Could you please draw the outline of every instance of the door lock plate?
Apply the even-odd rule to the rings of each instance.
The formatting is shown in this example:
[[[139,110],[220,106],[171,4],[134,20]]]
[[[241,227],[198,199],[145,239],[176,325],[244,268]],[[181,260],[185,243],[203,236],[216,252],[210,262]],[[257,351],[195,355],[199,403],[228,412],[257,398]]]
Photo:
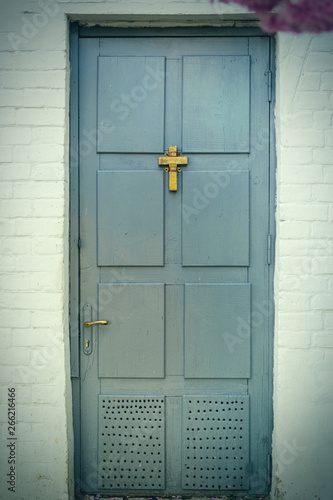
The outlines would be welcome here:
[[[92,329],[90,328],[85,328],[83,329],[84,335],[83,352],[87,355],[91,354],[92,350]],[[83,307],[83,323],[91,323],[92,321],[92,306],[89,304],[85,304]]]

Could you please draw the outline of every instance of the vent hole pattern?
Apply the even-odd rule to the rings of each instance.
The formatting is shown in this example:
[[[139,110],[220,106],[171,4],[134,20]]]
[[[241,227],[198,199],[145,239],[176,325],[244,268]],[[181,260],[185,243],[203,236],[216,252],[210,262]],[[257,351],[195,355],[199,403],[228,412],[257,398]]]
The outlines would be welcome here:
[[[249,481],[247,475],[249,456],[249,396],[184,396],[183,401],[183,462],[182,469],[184,490],[247,490]]]
[[[108,490],[116,490],[165,489],[165,426],[164,417],[165,413],[163,397],[147,396],[99,396],[99,487]]]

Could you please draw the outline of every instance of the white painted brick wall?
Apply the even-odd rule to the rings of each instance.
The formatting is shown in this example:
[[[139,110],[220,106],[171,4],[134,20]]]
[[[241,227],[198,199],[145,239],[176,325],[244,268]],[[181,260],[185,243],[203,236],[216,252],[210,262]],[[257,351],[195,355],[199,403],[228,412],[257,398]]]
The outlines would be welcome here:
[[[12,0],[1,4],[0,33],[0,213],[1,268],[0,281],[1,330],[0,403],[1,449],[0,470],[7,470],[7,452],[2,440],[7,434],[6,415],[7,387],[17,388],[18,421],[17,434],[19,441],[18,455],[17,492],[10,495],[0,481],[0,498],[18,500],[68,500],[71,480],[71,440],[67,310],[68,306],[68,254],[67,250],[68,176],[67,142],[68,132],[68,36],[66,13],[77,19],[83,14],[134,14],[165,15],[208,16],[218,20],[243,14],[245,9],[232,5],[210,4],[208,0],[155,1],[151,0],[121,2],[114,0],[27,2]],[[279,34],[277,40],[277,101],[276,106],[277,148],[277,228],[275,294],[276,316],[275,333],[273,478],[272,500],[314,499],[331,500],[333,463],[329,444],[332,436],[333,402],[331,387],[333,376],[333,317],[332,306],[333,278],[332,228],[333,174],[332,93],[333,83],[333,34],[317,36]]]
[[[0,163],[1,195],[0,210],[2,219],[0,296],[2,333],[0,350],[1,362],[1,422],[6,422],[7,387],[15,387],[17,394],[17,473],[15,493],[8,491],[4,472],[8,473],[6,438],[8,434],[7,425],[1,427],[0,479],[0,499],[44,499],[46,492],[50,499],[68,499],[69,486],[68,467],[68,435],[70,431],[70,392],[68,388],[68,339],[66,322],[68,298],[67,289],[65,244],[67,237],[65,230],[65,184],[68,177],[65,160],[67,80],[66,20],[57,3],[58,15],[48,20],[48,26],[39,30],[15,51],[7,36],[22,35],[25,20],[32,18],[24,10],[40,11],[39,2],[26,3],[15,1],[2,6],[0,55],[1,79],[0,106]]]
[[[275,296],[276,317],[275,328],[273,469],[272,498],[288,500],[318,498],[328,500],[332,497],[333,485],[332,477],[333,463],[332,455],[333,397],[332,387],[333,373],[333,332],[332,315],[333,301],[332,290],[333,254],[332,238],[333,234],[332,213],[333,192],[332,103],[333,34],[324,34],[319,36],[283,34],[278,36],[277,51],[277,95],[276,116],[277,138],[277,226]]]

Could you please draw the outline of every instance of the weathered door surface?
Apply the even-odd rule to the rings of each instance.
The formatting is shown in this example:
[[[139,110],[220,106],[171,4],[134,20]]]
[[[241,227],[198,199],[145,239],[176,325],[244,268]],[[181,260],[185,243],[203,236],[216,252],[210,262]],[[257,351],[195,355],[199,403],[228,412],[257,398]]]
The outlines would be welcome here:
[[[269,38],[264,36],[195,36],[123,36],[81,38],[79,47],[80,241],[80,301],[81,329],[80,352],[81,408],[81,491],[89,493],[157,495],[229,492],[266,493],[270,434],[270,357],[268,257],[269,207]],[[158,162],[169,149],[174,145],[189,162],[179,166],[176,191],[169,191],[169,173]],[[107,325],[83,326],[96,320],[107,321]]]

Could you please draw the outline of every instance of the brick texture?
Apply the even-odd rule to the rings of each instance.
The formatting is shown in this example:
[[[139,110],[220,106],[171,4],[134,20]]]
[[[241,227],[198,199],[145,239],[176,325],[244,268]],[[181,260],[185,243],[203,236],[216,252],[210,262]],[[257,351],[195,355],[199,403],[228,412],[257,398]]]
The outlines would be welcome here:
[[[306,34],[300,36],[285,34],[278,37],[276,126],[277,130],[277,203],[276,222],[277,226],[275,288],[275,358],[274,385],[275,403],[274,407],[275,423],[273,439],[273,483],[272,498],[290,500],[297,498],[323,498],[329,500],[333,486],[329,471],[333,468],[332,454],[326,443],[330,440],[328,430],[333,414],[333,401],[331,387],[333,369],[328,360],[332,358],[333,334],[332,314],[333,302],[331,283],[333,267],[332,238],[333,234],[332,215],[333,190],[332,103],[333,34],[325,34],[317,36]],[[283,462],[282,457],[286,456],[286,446],[297,442],[297,451]],[[309,466],[309,457],[312,457],[314,480],[308,476]],[[292,92],[288,73],[292,66],[293,77]],[[315,442],[310,441],[315,428],[317,429]]]
[[[1,434],[0,471],[0,498],[20,499],[25,498],[44,499],[46,490],[50,499],[69,500],[70,485],[68,437],[71,433],[69,378],[65,317],[68,300],[66,293],[64,245],[68,237],[65,230],[65,180],[68,176],[65,172],[68,167],[65,151],[68,90],[67,85],[68,52],[66,46],[67,30],[65,17],[58,2],[30,2],[29,6],[15,0],[10,5],[2,3],[0,58],[1,77],[0,106],[0,205],[1,220],[0,241],[2,255],[0,276],[1,338],[1,400],[0,421],[5,423],[8,386],[16,389],[17,440],[16,493],[7,490],[6,475],[8,469],[6,444],[7,426]],[[43,8],[49,6],[49,15]],[[23,11],[31,11],[37,14],[28,14]]]

